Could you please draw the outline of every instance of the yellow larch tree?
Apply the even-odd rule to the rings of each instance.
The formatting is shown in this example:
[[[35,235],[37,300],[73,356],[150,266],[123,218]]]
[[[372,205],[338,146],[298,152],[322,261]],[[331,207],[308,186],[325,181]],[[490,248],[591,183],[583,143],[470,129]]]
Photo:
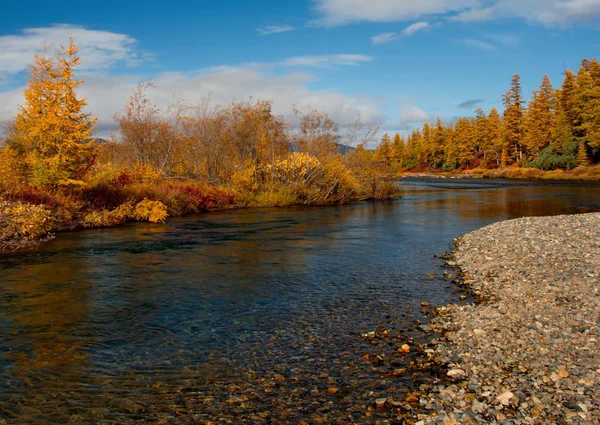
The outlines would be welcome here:
[[[534,90],[530,104],[524,121],[522,143],[527,152],[529,159],[536,157],[540,151],[550,145],[554,145],[555,140],[556,118],[556,93],[547,75],[544,75],[543,80],[540,86],[539,90]]]
[[[503,135],[505,143],[502,154],[502,158],[503,166],[510,165],[521,160],[523,155],[522,134],[522,129],[524,113],[524,102],[522,98],[520,79],[520,74],[514,74],[512,79],[510,88],[503,97],[503,102],[505,106],[504,115],[504,128]]]
[[[74,90],[84,82],[74,78],[74,69],[82,63],[77,54],[79,46],[71,39],[67,46],[61,46],[56,55],[48,57],[48,48],[44,46],[44,52],[35,56],[34,62],[30,68],[30,75],[24,93],[25,103],[20,106],[13,130],[7,137],[7,145],[20,167],[19,173],[31,184],[41,187],[54,187],[67,184],[80,183],[93,163],[96,152],[96,145],[91,139],[96,119],[84,111],[87,101],[83,98],[78,98]]]
[[[500,115],[496,108],[492,108],[489,113],[487,119],[487,129],[486,138],[488,146],[488,151],[486,155],[488,161],[495,161],[497,167],[500,165],[504,143],[502,135],[502,120]]]

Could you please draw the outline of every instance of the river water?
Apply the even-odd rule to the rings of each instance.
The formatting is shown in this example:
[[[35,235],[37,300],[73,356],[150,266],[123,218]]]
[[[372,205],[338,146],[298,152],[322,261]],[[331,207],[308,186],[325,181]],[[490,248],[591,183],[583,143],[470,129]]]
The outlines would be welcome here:
[[[373,423],[387,417],[387,412],[368,412],[376,397],[397,397],[435,378],[426,372],[394,377],[364,358],[380,350],[359,334],[386,327],[400,330],[409,337],[420,338],[412,329],[415,320],[423,321],[421,302],[438,305],[459,300],[456,288],[443,274],[442,261],[434,256],[451,249],[453,238],[490,223],[521,216],[581,213],[600,210],[600,185],[548,184],[486,180],[412,179],[401,182],[402,198],[393,201],[360,203],[342,206],[226,211],[171,219],[164,225],[137,223],[114,228],[62,234],[35,252],[0,257],[0,423],[61,423]],[[411,362],[411,356],[397,358],[389,367],[398,368]]]

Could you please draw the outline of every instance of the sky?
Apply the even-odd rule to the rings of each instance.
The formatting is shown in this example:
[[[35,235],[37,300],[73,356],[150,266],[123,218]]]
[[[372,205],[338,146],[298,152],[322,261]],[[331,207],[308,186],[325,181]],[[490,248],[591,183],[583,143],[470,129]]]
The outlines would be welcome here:
[[[560,87],[565,69],[577,70],[582,58],[600,58],[600,0],[284,0],[208,1],[108,0],[98,3],[64,0],[49,9],[46,2],[32,0],[26,6],[12,1],[3,6],[0,24],[0,120],[10,120],[21,105],[29,65],[45,43],[55,48],[73,38],[79,44],[82,63],[77,76],[84,80],[78,93],[87,98],[89,111],[98,117],[96,136],[105,137],[117,129],[113,115],[123,108],[137,82],[152,80],[154,87],[147,94],[158,107],[166,108],[176,95],[193,104],[207,98],[216,105],[251,98],[272,101],[274,112],[292,120],[294,105],[328,113],[342,128],[359,117],[367,125],[379,125],[382,132],[405,133],[439,117],[448,123],[460,116],[473,116],[476,108],[502,110],[501,95],[508,89],[512,75],[519,72],[526,100],[539,85],[544,74],[548,74],[555,87]]]

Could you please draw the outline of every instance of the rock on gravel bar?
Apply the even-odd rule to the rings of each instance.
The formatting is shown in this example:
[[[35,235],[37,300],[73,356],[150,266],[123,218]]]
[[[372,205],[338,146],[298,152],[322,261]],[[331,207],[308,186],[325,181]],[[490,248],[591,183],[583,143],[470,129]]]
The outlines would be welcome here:
[[[446,365],[450,381],[436,387],[421,400],[430,412],[419,416],[417,424],[600,424],[600,213],[577,215],[523,218],[496,223],[470,233],[459,239],[453,260],[463,273],[465,282],[483,301],[476,305],[451,305],[437,309],[440,315],[432,320],[432,327],[445,336],[435,342],[429,356]]]

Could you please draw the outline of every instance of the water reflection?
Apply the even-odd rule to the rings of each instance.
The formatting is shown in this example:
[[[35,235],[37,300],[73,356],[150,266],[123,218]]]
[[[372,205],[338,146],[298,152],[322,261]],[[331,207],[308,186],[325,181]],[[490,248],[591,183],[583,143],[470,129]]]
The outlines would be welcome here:
[[[598,210],[599,186],[509,184],[489,181],[416,181],[402,184],[403,198],[397,201],[358,204],[326,208],[303,208],[230,211],[174,219],[163,225],[134,224],[116,228],[64,234],[38,252],[0,258],[0,379],[0,416],[10,423],[36,423],[152,421],[179,408],[180,416],[198,424],[225,413],[251,415],[276,400],[282,409],[292,406],[299,415],[304,411],[298,403],[315,403],[314,387],[334,384],[346,389],[343,396],[360,404],[369,398],[366,386],[385,391],[411,384],[403,379],[386,377],[373,380],[372,366],[360,363],[360,353],[372,349],[356,332],[373,330],[380,323],[408,323],[419,316],[420,302],[445,303],[453,297],[453,287],[443,279],[427,279],[430,274],[440,274],[434,256],[448,249],[454,237],[494,221],[520,216],[574,213]],[[231,402],[231,386],[256,388],[257,397],[244,409]],[[291,395],[274,399],[264,393],[265,380],[272,379]],[[343,418],[348,407],[340,401],[326,408]],[[287,376],[285,385],[277,376]],[[412,313],[401,317],[406,308]]]

